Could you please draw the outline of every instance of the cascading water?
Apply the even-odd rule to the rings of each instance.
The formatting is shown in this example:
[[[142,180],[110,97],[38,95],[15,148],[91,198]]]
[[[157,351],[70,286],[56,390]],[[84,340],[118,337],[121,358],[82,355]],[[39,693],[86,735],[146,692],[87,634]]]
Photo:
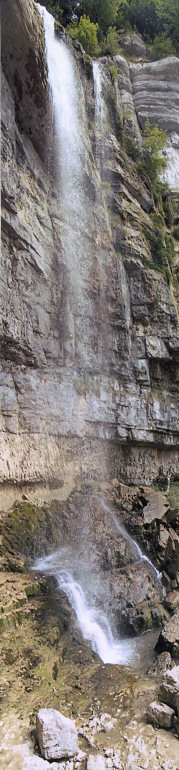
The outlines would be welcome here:
[[[121,641],[115,639],[112,633],[109,621],[105,613],[95,608],[95,596],[93,596],[92,606],[89,606],[85,595],[86,587],[83,590],[82,586],[78,583],[69,570],[63,568],[63,561],[64,557],[63,552],[64,551],[60,550],[45,558],[39,558],[33,568],[34,569],[55,577],[58,583],[59,588],[66,594],[73,609],[74,609],[83,638],[91,642],[92,649],[96,652],[104,663],[117,664],[125,665],[137,659],[138,656],[136,651],[135,642],[130,642],[125,640]]]
[[[98,363],[102,361],[102,348],[99,331],[100,324],[97,325],[97,337],[94,345],[94,334],[90,319],[94,315],[95,307],[89,293],[89,277],[93,270],[93,255],[91,241],[91,232],[94,220],[96,195],[103,196],[100,181],[100,176],[103,166],[103,152],[105,137],[106,110],[102,93],[102,75],[99,63],[95,61],[93,69],[95,93],[96,163],[99,172],[96,176],[97,190],[92,190],[91,203],[86,193],[86,175],[85,164],[90,164],[90,152],[86,145],[85,133],[83,129],[85,120],[79,75],[69,48],[63,41],[55,38],[54,31],[54,19],[45,8],[37,5],[44,22],[46,41],[49,78],[53,101],[57,157],[56,194],[57,201],[54,216],[60,216],[60,259],[64,266],[66,278],[66,325],[65,346],[66,361],[77,361],[84,368],[89,365],[96,366],[98,349]],[[85,580],[83,566],[76,572],[73,553],[67,563],[61,551],[37,562],[34,568],[56,577],[60,589],[65,592],[75,612],[84,638],[90,641],[93,649],[105,663],[127,664],[136,658],[135,643],[116,640],[112,632],[108,617],[99,607],[98,580],[90,591]],[[104,229],[104,221],[98,222],[96,243],[100,241],[99,226]],[[148,558],[142,556],[139,547],[132,542],[140,558]],[[106,211],[105,226],[109,234],[110,228]],[[107,260],[105,249],[102,259]],[[90,584],[95,582],[93,574],[93,581],[91,576]],[[105,601],[105,609],[109,601]]]
[[[89,272],[92,268],[91,237],[93,218],[92,205],[86,203],[86,169],[89,163],[89,154],[86,145],[86,133],[84,129],[86,118],[80,80],[75,61],[66,42],[55,37],[53,16],[43,7],[38,4],[38,9],[44,22],[49,82],[52,96],[56,151],[56,186],[58,201],[55,210],[55,217],[59,216],[60,224],[60,263],[64,265],[66,280],[66,287],[63,291],[63,301],[64,305],[61,310],[63,316],[64,342],[66,361],[76,360],[84,366],[89,365],[92,353],[91,334],[91,317],[93,313],[90,303],[87,288],[89,280]]]
[[[95,96],[95,126],[96,148],[96,159],[97,167],[101,170],[103,164],[104,158],[104,133],[106,118],[107,120],[105,103],[103,98],[102,89],[102,74],[99,61],[94,61],[93,64],[94,94]]]
[[[118,530],[127,541],[129,543],[132,552],[136,558],[147,562],[150,568],[150,569],[156,577],[157,579],[161,579],[161,574],[153,564],[149,558],[144,554],[143,553],[140,548],[136,541],[131,537],[125,527],[118,519],[115,515],[113,511],[102,501],[102,506],[106,512],[110,515],[114,522]]]

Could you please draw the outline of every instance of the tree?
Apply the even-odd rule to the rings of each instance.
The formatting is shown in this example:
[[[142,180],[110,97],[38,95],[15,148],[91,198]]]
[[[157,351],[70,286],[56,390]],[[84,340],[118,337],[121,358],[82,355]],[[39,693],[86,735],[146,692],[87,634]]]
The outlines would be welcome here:
[[[145,124],[144,134],[143,149],[144,150],[143,157],[143,161],[142,165],[144,169],[147,173],[151,181],[155,181],[158,175],[166,165],[166,161],[161,155],[162,150],[163,150],[167,143],[166,132],[159,128],[157,124],[154,127],[150,128],[150,123],[148,118]]]
[[[73,23],[69,28],[70,33],[74,39],[78,39],[81,44],[88,55],[95,56],[96,52],[97,52],[98,42],[97,34],[98,30],[98,25],[90,21],[90,18],[85,15],[80,17],[79,23]]]
[[[177,54],[179,54],[179,0],[160,0],[159,8],[160,32],[164,32],[167,36],[171,38],[172,42]]]
[[[158,3],[154,0],[130,0],[128,7],[128,19],[133,29],[136,26],[140,34],[145,37],[146,36],[153,40],[154,36],[159,32]]]
[[[159,59],[166,56],[170,56],[174,54],[175,54],[175,49],[174,51],[173,46],[172,39],[164,32],[156,36],[155,37],[153,42],[152,55],[154,60]]]
[[[102,52],[105,54],[115,55],[117,52],[119,48],[119,36],[117,32],[115,27],[109,27],[106,36],[102,42]]]
[[[88,13],[93,22],[98,23],[99,28],[103,34],[107,34],[106,33],[109,27],[115,25],[116,18],[120,0],[82,0],[79,6],[83,9],[83,13]]]

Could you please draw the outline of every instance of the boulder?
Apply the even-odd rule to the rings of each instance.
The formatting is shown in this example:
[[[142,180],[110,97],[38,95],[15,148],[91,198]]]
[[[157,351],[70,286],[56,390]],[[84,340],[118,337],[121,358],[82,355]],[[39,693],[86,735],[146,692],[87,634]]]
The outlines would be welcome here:
[[[166,672],[166,676],[167,682],[171,684],[173,686],[179,691],[179,665],[175,666],[170,670]]]
[[[146,55],[147,50],[144,42],[140,34],[136,33],[128,33],[120,35],[120,45],[121,47],[124,51],[126,56],[137,57],[145,57]]]
[[[178,692],[175,687],[174,687],[166,682],[163,682],[160,687],[159,692],[159,698],[162,702],[166,704],[176,712],[177,712],[177,700],[176,700]]]
[[[23,766],[23,770],[50,770],[51,765],[49,765],[49,762],[37,756],[33,755],[34,756],[29,756],[24,765]]]
[[[57,710],[51,708],[47,709],[42,709],[37,713],[36,726],[37,738],[42,756],[46,759],[53,759],[70,758],[76,755],[79,749],[78,745],[77,730],[74,721],[64,716]]]
[[[155,726],[160,728],[169,729],[172,727],[175,714],[174,715],[174,710],[164,703],[160,703],[154,700],[148,707],[147,714],[148,721],[149,721]]]
[[[156,645],[156,650],[162,651],[165,650],[169,651],[171,653],[172,657],[176,658],[179,654],[179,607],[174,614],[166,623],[160,633],[159,638]]]
[[[174,591],[170,591],[167,595],[165,599],[165,607],[173,614],[176,609],[178,608],[179,604],[179,594],[178,590],[172,590]]]
[[[87,770],[107,770],[107,766],[105,758],[102,756],[97,755],[97,756],[90,755],[87,761]]]
[[[147,671],[148,675],[156,676],[160,676],[166,672],[172,665],[172,661],[170,653],[165,651],[160,654],[159,654],[154,662]],[[161,699],[165,702],[163,698]]]
[[[160,687],[159,696],[163,702],[170,706],[179,716],[179,666],[175,666],[170,670],[165,673],[165,678]]]

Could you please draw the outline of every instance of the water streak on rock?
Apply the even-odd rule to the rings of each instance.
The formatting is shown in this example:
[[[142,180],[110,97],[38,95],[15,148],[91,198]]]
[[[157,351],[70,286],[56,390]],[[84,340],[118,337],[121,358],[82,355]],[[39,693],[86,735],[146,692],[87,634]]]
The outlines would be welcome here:
[[[116,517],[114,513],[102,500],[102,505],[104,509],[109,513],[115,524],[118,530],[125,539],[129,544],[133,553],[136,558],[147,562],[152,572],[156,575],[157,579],[161,579],[161,574],[156,568],[149,558],[143,553],[140,547],[136,541],[132,537],[128,532],[123,524],[119,520],[117,516]]]

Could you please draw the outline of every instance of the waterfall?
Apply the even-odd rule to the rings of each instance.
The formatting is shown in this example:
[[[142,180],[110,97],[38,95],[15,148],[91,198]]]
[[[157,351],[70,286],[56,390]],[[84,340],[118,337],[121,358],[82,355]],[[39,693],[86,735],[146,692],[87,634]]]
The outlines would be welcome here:
[[[102,82],[103,84],[101,67],[99,61],[94,61],[93,64],[94,95],[95,97],[95,126],[96,148],[96,163],[99,170],[102,170],[104,158],[104,132],[106,120],[107,119],[106,112],[106,108],[102,92]]]
[[[113,511],[102,501],[102,506],[107,513],[109,513],[114,522],[116,527],[122,536],[129,544],[132,552],[136,558],[147,562],[150,568],[150,569],[157,578],[157,579],[161,579],[161,573],[157,569],[148,557],[143,553],[138,544],[132,537],[128,532],[125,527],[118,519],[115,515]]]
[[[107,615],[95,606],[95,596],[93,595],[92,607],[86,597],[87,587],[83,588],[81,584],[73,577],[72,572],[63,568],[63,551],[62,549],[45,558],[38,559],[34,565],[33,570],[37,570],[49,575],[53,575],[57,580],[59,588],[66,594],[72,607],[75,612],[82,635],[85,640],[90,641],[92,648],[98,655],[104,663],[125,665],[138,658],[136,650],[135,643],[124,640],[120,641],[114,638]]]
[[[54,210],[52,201],[52,215],[59,220],[60,242],[56,257],[63,266],[65,278],[63,288],[64,300],[63,316],[65,363],[69,361],[88,371],[90,365],[93,371],[99,363],[101,367],[106,340],[107,320],[104,306],[95,303],[90,287],[98,249],[100,254],[99,267],[104,264],[107,272],[109,262],[108,247],[110,243],[111,232],[107,209],[105,217],[101,214],[101,199],[105,210],[104,194],[101,183],[107,145],[106,136],[107,112],[102,91],[104,73],[98,61],[93,63],[95,99],[96,158],[97,171],[95,188],[92,163],[90,159],[90,147],[84,130],[85,118],[84,103],[78,69],[69,47],[64,41],[56,38],[54,32],[54,19],[44,7],[37,5],[44,22],[49,80],[53,102],[57,172]],[[84,580],[84,570],[78,554],[78,569],[76,570],[74,553],[69,554],[68,562],[62,550],[38,561],[34,568],[56,577],[59,587],[67,596],[75,613],[84,639],[90,641],[92,648],[99,656],[104,663],[125,664],[136,657],[135,643],[117,640],[113,635],[106,608],[109,604],[108,599],[104,597],[104,612],[98,607],[100,601],[97,582],[88,565],[88,581]],[[138,557],[146,560],[157,573],[149,559],[142,554],[138,546],[127,533],[123,531]],[[91,321],[97,308],[99,316],[95,333]],[[106,244],[101,246],[100,241],[105,234],[110,237]],[[69,416],[73,411],[73,402],[69,401]],[[93,239],[95,217],[96,239],[95,244]],[[100,204],[96,213],[96,200]],[[101,323],[101,317],[105,319],[105,324]],[[116,519],[116,526],[120,529]]]
[[[57,257],[65,270],[65,289],[63,293],[63,305],[62,309],[63,325],[63,343],[65,351],[65,362],[77,360],[79,365],[88,366],[92,357],[91,330],[91,319],[93,311],[88,294],[89,274],[92,267],[91,236],[93,217],[92,203],[86,195],[87,175],[86,170],[89,164],[89,155],[86,137],[85,126],[86,118],[81,84],[77,66],[68,44],[55,36],[54,27],[54,18],[46,9],[38,4],[38,8],[44,24],[48,70],[48,76],[53,106],[53,118],[55,126],[56,172],[56,185],[58,200],[54,207],[55,215],[60,221],[60,251]]]

